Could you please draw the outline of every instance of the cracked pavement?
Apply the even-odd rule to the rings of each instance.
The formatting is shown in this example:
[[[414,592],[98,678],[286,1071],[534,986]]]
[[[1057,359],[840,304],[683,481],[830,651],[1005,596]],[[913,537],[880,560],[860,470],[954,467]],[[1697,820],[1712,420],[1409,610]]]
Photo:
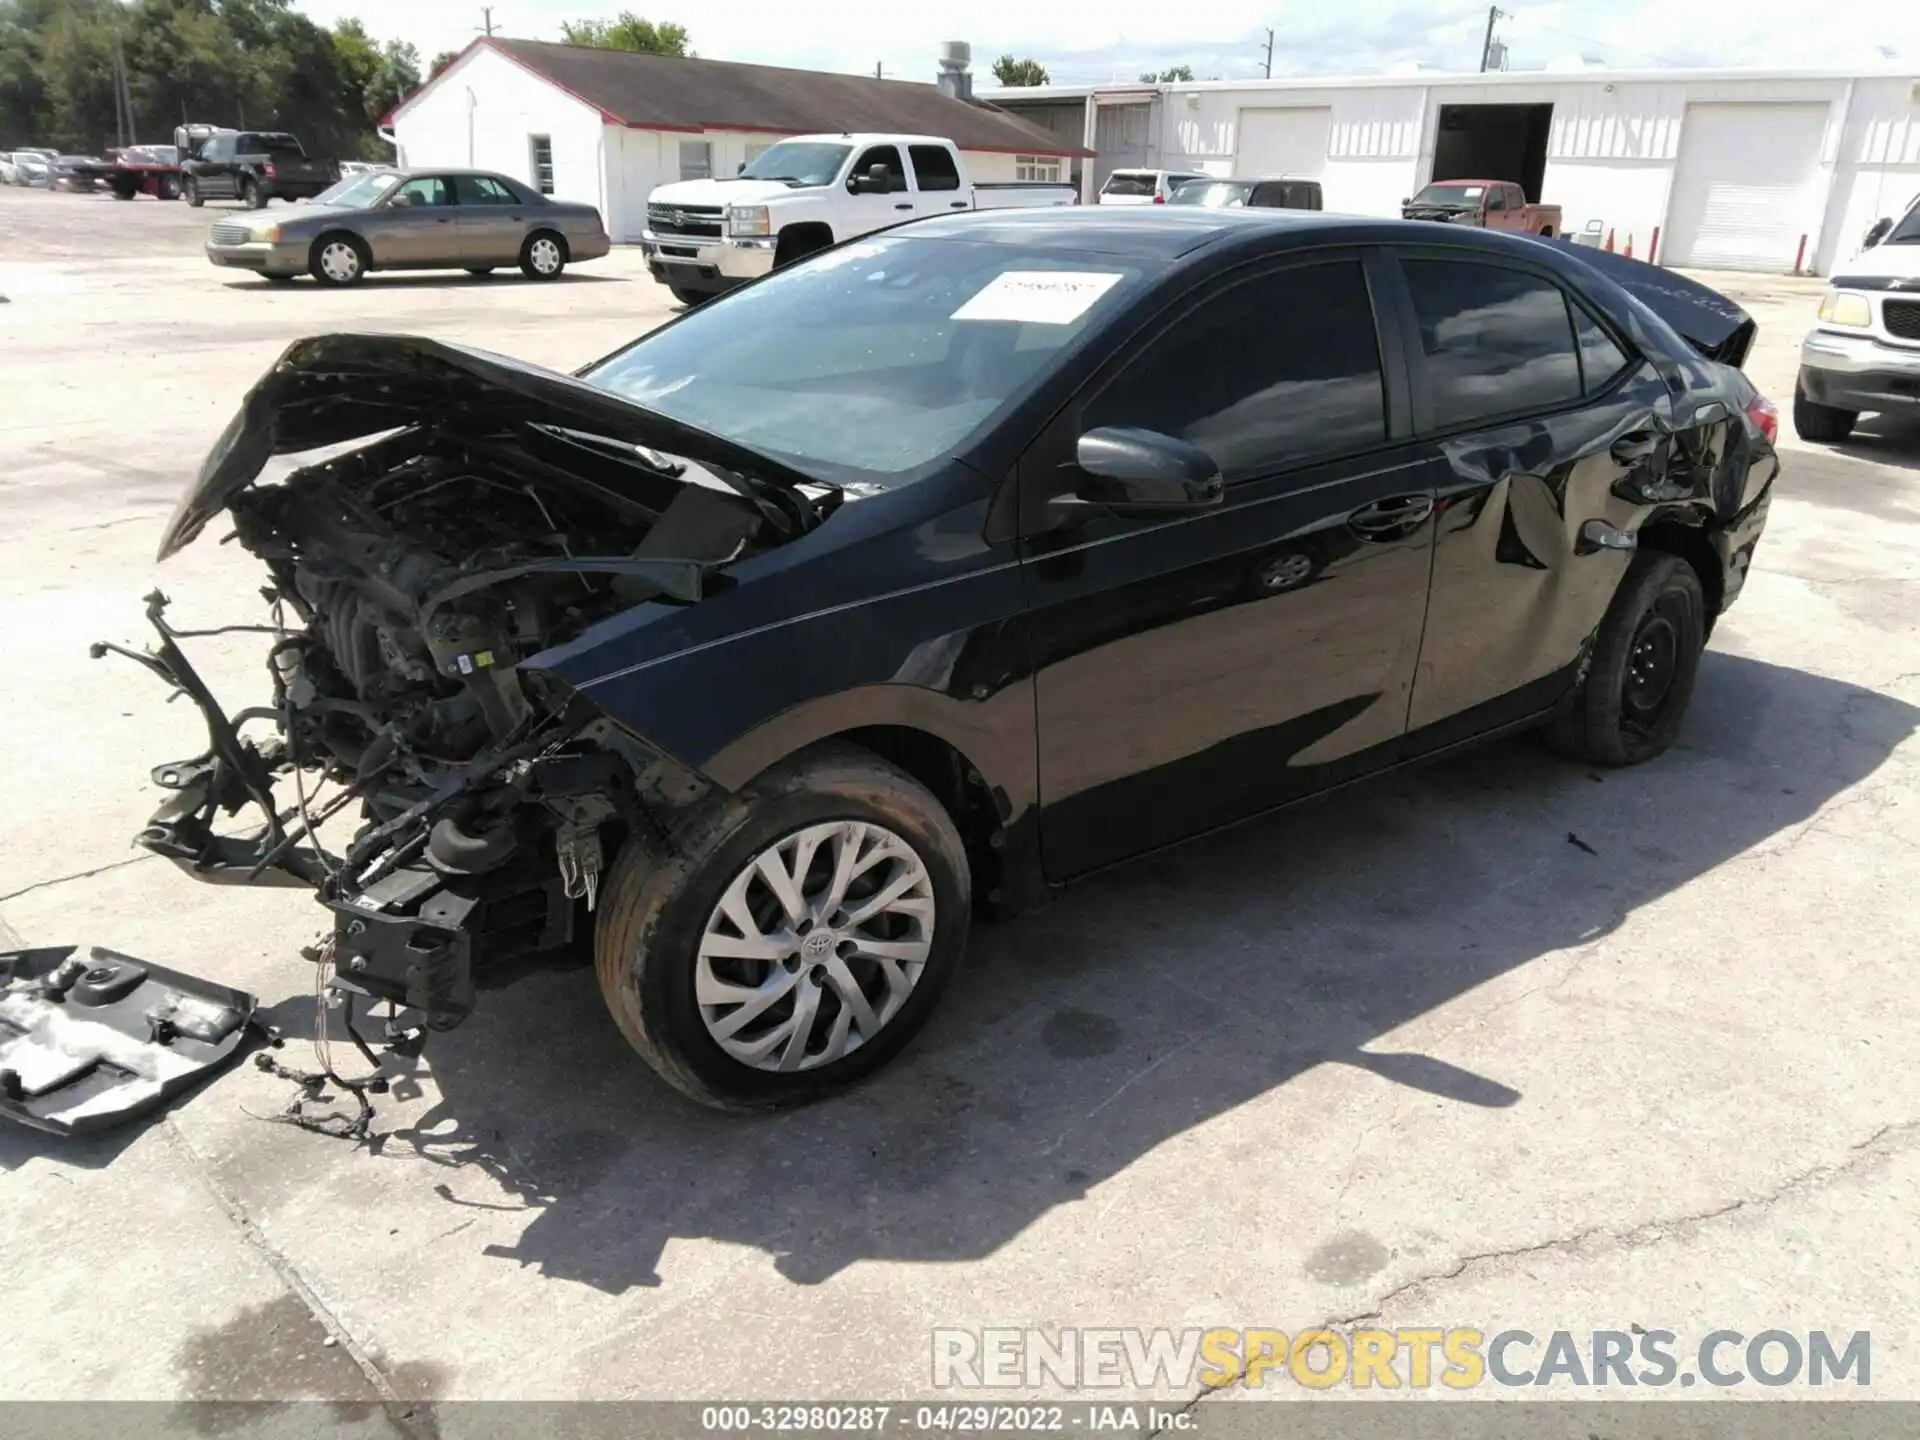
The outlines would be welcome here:
[[[1842,450],[1785,444],[1785,472],[1747,592],[1717,629],[1679,749],[1637,772],[1586,772],[1518,740],[1376,782],[1095,881],[1030,919],[982,931],[946,1008],[904,1062],[847,1098],[779,1119],[728,1120],[679,1102],[623,1047],[584,971],[542,971],[494,993],[379,1104],[376,1145],[362,1149],[275,1123],[293,1088],[243,1065],[148,1126],[84,1145],[0,1130],[0,1189],[14,1260],[0,1275],[0,1398],[332,1399],[341,1429],[428,1431],[424,1400],[472,1398],[876,1398],[930,1394],[931,1326],[1312,1327],[1333,1321],[1485,1328],[1873,1331],[1873,1397],[1920,1398],[1912,1316],[1920,1311],[1920,1008],[1913,1005],[1920,623],[1909,588],[1920,571],[1920,431],[1869,424]],[[154,203],[0,189],[0,382],[0,615],[11,663],[0,676],[12,803],[0,810],[0,939],[99,943],[255,990],[305,1065],[317,910],[296,893],[202,887],[128,849],[154,803],[146,771],[201,746],[194,717],[128,664],[87,659],[90,640],[140,641],[140,596],[158,582],[196,625],[250,621],[256,575],[230,547],[202,544],[160,569],[150,559],[162,520],[243,389],[290,338],[328,328],[416,329],[571,368],[667,316],[669,303],[623,252],[554,287],[402,276],[340,295],[225,276],[196,256],[204,215]],[[1754,378],[1784,407],[1818,282],[1720,277],[1764,296]],[[230,704],[262,689],[251,637],[221,636],[193,652]],[[78,226],[100,241],[83,264],[55,243]],[[1299,1396],[1271,1383],[1202,1401]],[[1168,1389],[1096,1397],[1196,1399]]]

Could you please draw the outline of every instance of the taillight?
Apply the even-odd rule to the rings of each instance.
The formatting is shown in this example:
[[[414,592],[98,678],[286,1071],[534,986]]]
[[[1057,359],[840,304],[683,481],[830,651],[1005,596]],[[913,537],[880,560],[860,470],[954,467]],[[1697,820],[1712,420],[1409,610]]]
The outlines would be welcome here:
[[[270,162],[266,162],[262,168],[264,177],[270,179],[275,177],[275,166]]]
[[[1152,199],[1152,204],[1162,204],[1166,203],[1164,194],[1156,192]]]
[[[1777,443],[1779,425],[1779,414],[1777,408],[1763,395],[1756,392],[1746,405],[1745,414],[1770,444]]]

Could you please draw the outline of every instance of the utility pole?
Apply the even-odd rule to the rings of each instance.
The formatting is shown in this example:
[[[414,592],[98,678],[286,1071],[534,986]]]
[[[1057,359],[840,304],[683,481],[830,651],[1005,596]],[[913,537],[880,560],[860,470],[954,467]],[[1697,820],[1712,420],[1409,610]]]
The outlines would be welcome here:
[[[884,79],[883,66],[881,62],[876,62],[875,71],[875,79]]]
[[[482,6],[483,26],[480,27],[488,38],[493,37],[495,25],[492,19],[492,6]]]
[[[1266,79],[1271,79],[1272,60],[1275,32],[1270,26],[1266,31],[1266,38],[1264,60],[1264,75]]]
[[[119,142],[122,147],[132,144],[135,139],[134,120],[120,34],[116,28],[113,35],[115,76],[116,124],[119,135]]]
[[[1494,24],[1498,18],[1510,18],[1496,6],[1490,6],[1482,54],[1479,68],[1482,73],[1487,72],[1492,54]]]

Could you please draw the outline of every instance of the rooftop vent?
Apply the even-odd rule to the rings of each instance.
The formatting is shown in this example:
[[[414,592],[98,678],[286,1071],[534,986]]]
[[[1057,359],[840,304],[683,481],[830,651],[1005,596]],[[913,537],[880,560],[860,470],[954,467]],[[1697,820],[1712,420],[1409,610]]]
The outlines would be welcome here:
[[[948,41],[942,43],[939,54],[937,84],[941,91],[957,99],[970,102],[973,98],[972,79],[969,70],[971,55],[970,43],[962,41]]]

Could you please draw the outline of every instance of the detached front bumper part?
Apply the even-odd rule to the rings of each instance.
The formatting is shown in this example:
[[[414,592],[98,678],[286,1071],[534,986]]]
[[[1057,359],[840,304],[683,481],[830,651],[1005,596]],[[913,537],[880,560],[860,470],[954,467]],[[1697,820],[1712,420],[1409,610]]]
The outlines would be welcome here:
[[[0,1114],[35,1128],[61,1135],[86,1135],[110,1128],[154,1110],[207,1078],[238,1056],[257,1003],[251,995],[100,948],[63,947],[0,952]]]

